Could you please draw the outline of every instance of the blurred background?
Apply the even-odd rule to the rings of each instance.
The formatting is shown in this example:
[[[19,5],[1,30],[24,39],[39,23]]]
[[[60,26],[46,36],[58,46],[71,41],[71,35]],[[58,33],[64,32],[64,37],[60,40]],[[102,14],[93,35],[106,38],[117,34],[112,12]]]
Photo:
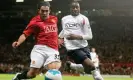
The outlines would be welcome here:
[[[92,46],[96,48],[98,53],[101,65],[100,66],[102,75],[103,74],[107,74],[128,75],[132,73],[133,71],[133,35],[133,0],[79,0],[79,1],[81,5],[81,13],[83,14],[89,18],[93,34],[93,39],[89,41],[88,41],[91,47]],[[41,0],[25,0],[22,2],[16,2],[16,0],[1,0],[0,3],[0,73],[15,73],[20,71],[24,69],[28,69],[30,61],[29,55],[32,48],[34,44],[34,39],[32,36],[24,43],[18,48],[17,49],[13,49],[11,45],[13,41],[15,41],[26,27],[30,19],[34,16],[35,16],[37,12],[37,7],[36,9],[37,3]],[[68,4],[73,0],[52,0],[54,1],[50,1],[51,5],[51,14],[55,15],[58,17],[59,21],[58,25],[59,31],[60,33],[61,28],[60,21],[62,17],[68,14],[69,14],[69,6]],[[61,57],[62,61],[65,63],[66,59],[65,58],[66,56],[64,47],[60,49]],[[66,70],[65,65],[64,63],[62,69],[60,70],[64,73],[70,73],[71,71]]]

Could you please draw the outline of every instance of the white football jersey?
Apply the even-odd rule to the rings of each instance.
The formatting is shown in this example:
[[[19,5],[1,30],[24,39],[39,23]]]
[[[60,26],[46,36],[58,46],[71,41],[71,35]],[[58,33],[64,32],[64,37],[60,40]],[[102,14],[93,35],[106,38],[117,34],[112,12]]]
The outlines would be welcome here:
[[[88,46],[88,44],[87,40],[92,39],[92,32],[90,26],[90,24],[88,18],[81,14],[80,14],[77,16],[68,15],[62,18],[62,27],[63,29],[59,35],[59,37],[64,38],[64,43],[67,50],[72,50],[82,48]],[[70,34],[74,34],[79,35],[83,37],[83,40],[67,40],[66,37]]]
[[[94,52],[90,52],[91,58],[94,63],[95,67],[99,67],[99,62],[98,55]]]

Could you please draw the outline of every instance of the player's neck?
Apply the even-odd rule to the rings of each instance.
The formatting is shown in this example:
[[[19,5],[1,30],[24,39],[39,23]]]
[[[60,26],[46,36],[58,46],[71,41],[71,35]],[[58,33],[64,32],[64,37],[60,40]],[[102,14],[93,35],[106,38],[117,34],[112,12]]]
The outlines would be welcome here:
[[[76,15],[70,14],[74,17],[77,17],[80,13]]]
[[[46,18],[42,18],[40,15],[40,19],[43,21],[47,20],[49,17],[50,16],[44,17]]]

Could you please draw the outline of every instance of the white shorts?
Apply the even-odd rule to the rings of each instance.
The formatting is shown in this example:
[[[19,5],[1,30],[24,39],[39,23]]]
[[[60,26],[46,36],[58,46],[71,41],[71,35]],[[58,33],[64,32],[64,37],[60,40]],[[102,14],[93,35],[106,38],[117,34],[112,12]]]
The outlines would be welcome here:
[[[30,57],[31,59],[30,67],[39,68],[40,68],[47,65],[48,64],[52,62],[59,61],[60,61],[59,52],[56,50],[45,45],[35,45],[32,50],[31,53]]]

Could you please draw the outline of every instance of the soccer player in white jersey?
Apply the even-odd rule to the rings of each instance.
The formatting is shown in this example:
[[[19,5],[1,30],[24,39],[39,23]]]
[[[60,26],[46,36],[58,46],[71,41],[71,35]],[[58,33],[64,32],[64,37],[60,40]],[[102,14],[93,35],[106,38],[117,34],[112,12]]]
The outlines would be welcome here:
[[[96,49],[95,48],[91,48],[91,52],[90,53],[92,61],[94,64],[97,70],[99,70],[99,74],[100,72],[99,67],[99,61],[98,56],[96,52]],[[95,77],[97,74],[93,73],[92,73],[94,80],[96,80]],[[102,76],[101,77],[101,73],[100,75],[101,79],[102,80],[104,80]]]
[[[96,52],[96,49],[95,48],[91,48],[91,52],[90,53],[92,61],[97,69],[99,68],[99,61],[98,56]]]
[[[91,48],[91,52],[90,53],[92,61],[94,64],[96,68],[96,69],[100,71],[99,68],[99,61],[98,56],[96,52],[96,49],[95,48]],[[81,72],[82,69],[82,74],[84,70],[84,67],[81,65],[83,64],[76,64],[72,62],[68,61],[68,63],[71,69],[74,69],[78,71]],[[96,78],[97,74],[96,74],[92,72],[92,73],[94,80],[98,80]],[[101,78],[101,80],[104,80],[102,76],[100,75],[102,74],[99,75]],[[79,70],[80,70],[80,71],[79,71]]]
[[[92,33],[90,25],[88,18],[81,14],[80,13],[80,4],[77,2],[75,1],[70,4],[70,10],[71,14],[66,16],[62,18],[62,29],[64,29],[60,32],[59,37],[60,39],[64,38],[64,43],[66,48],[68,52],[67,53],[69,57],[75,61],[75,63],[80,64],[82,64],[84,67],[85,72],[88,73],[88,68],[91,68],[94,72],[95,74],[99,74],[99,73],[96,69],[95,71],[95,67],[92,61],[91,60],[90,56],[90,52],[88,48],[87,49],[88,44],[87,40],[91,40],[92,38]],[[98,78],[100,77],[99,76],[97,76],[97,79],[102,80]]]

